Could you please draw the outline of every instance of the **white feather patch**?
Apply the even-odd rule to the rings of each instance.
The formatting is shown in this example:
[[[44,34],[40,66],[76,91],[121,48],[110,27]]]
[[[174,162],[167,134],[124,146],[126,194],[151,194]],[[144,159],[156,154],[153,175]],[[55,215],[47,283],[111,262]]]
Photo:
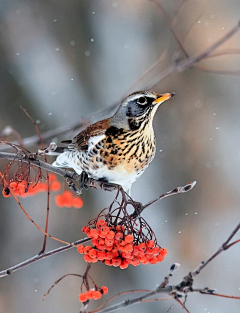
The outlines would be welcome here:
[[[93,136],[95,137],[90,137],[88,141],[88,151],[92,149],[97,143],[106,137],[104,134],[103,135]]]

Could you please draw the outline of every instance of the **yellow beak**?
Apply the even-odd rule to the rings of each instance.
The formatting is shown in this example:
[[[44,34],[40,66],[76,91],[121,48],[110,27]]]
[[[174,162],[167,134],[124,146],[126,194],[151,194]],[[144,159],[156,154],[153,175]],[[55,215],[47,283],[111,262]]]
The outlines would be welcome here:
[[[164,93],[166,94],[159,95],[159,97],[157,99],[153,101],[153,104],[159,104],[169,99],[175,95],[175,93]]]

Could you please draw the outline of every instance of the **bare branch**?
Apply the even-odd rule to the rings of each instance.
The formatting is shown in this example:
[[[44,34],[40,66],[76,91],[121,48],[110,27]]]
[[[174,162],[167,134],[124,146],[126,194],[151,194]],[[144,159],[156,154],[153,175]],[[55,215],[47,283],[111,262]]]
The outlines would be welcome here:
[[[209,263],[217,256],[222,252],[225,250],[229,249],[232,245],[233,244],[229,244],[230,241],[235,235],[240,228],[240,223],[239,223],[228,238],[222,245],[218,250],[218,251],[211,256],[206,262],[202,262],[191,274],[192,277],[194,277],[198,274],[199,274],[202,269],[205,268],[208,263]]]
[[[6,276],[7,276],[20,269],[35,262],[48,257],[56,254],[73,248],[76,247],[76,246],[84,243],[90,241],[90,239],[89,238],[85,238],[76,241],[68,245],[60,247],[56,249],[50,251],[46,253],[40,255],[36,255],[33,257],[7,269],[2,271],[0,271],[0,278]]]
[[[151,1],[160,9],[164,16],[167,24],[175,39],[179,45],[185,56],[187,58],[189,57],[187,52],[186,51],[184,47],[184,45],[182,41],[176,33],[176,32],[173,27],[173,23],[172,20],[160,2],[161,1],[155,0],[149,0]],[[181,8],[181,5],[180,6]]]
[[[193,189],[197,182],[195,181],[191,182],[190,182],[186,185],[182,187],[178,187],[170,191],[165,193],[151,201],[144,205],[143,208],[144,209],[156,202],[170,196],[182,193],[185,193]]]
[[[208,48],[196,56],[194,57],[190,57],[188,58],[170,65],[169,67],[164,70],[156,77],[153,80],[146,88],[146,89],[150,89],[152,88],[163,79],[169,75],[176,71],[181,72],[191,67],[195,64],[206,58],[214,51],[220,46],[228,40],[235,34],[239,31],[240,27],[240,22],[226,34],[212,45]]]
[[[46,296],[50,294],[51,290],[61,281],[66,277],[70,276],[74,276],[80,278],[84,277],[83,276],[78,274],[70,273],[68,274],[67,274],[63,276],[54,282],[54,283],[48,290],[44,295],[43,298],[44,301],[46,297]]]

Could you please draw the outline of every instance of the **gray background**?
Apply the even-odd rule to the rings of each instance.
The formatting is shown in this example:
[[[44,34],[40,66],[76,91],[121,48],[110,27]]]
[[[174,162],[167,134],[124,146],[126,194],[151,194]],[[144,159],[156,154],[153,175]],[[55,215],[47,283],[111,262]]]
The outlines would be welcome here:
[[[159,72],[173,62],[173,56],[178,46],[161,13],[151,1],[141,0],[110,1],[106,0],[50,1],[0,0],[0,128],[11,125],[24,137],[35,135],[34,127],[20,109],[21,104],[38,121],[41,132],[66,124],[73,124],[80,121],[81,117],[94,119],[95,112],[112,104],[128,93],[148,85]],[[197,180],[197,186],[189,193],[168,198],[150,207],[143,214],[156,234],[160,245],[167,248],[169,252],[164,262],[154,265],[131,267],[124,271],[96,263],[92,270],[92,276],[97,284],[109,286],[109,296],[131,289],[154,289],[162,280],[173,262],[181,263],[181,269],[172,277],[171,283],[178,283],[182,277],[217,250],[239,221],[239,217],[240,135],[239,76],[219,74],[192,69],[181,73],[175,72],[155,86],[153,90],[159,92],[176,92],[176,96],[159,109],[154,120],[154,127],[157,139],[157,152],[154,160],[146,172],[132,187],[132,197],[144,203],[166,191],[192,180]],[[86,265],[76,250],[72,249],[36,263],[0,280],[0,312],[23,313],[78,312],[80,307],[78,299],[80,280],[74,277],[67,278],[54,288],[46,300],[42,302],[42,297],[55,280],[67,273],[83,273]],[[189,54],[195,55],[204,50],[238,23],[240,4],[238,0],[210,1],[166,1],[161,2],[171,17],[180,9],[174,24],[177,34],[182,39]],[[13,199],[0,197],[0,270],[14,265],[38,253],[42,247],[43,236],[27,219]],[[80,210],[55,207],[53,193],[51,199],[49,233],[66,241],[72,241],[82,238],[81,228],[103,208],[109,204],[113,195],[103,191],[88,190],[83,193],[84,207]],[[215,259],[196,279],[194,286],[217,288],[219,293],[240,296],[240,260],[239,247],[235,246]],[[187,307],[191,312],[198,313],[239,312],[240,301],[192,294],[188,298]],[[44,227],[46,207],[46,195],[41,194],[21,200],[24,208],[40,226]],[[202,62],[209,70],[232,71],[240,69],[239,55],[229,54]],[[168,312],[182,312],[180,305],[170,300],[128,307],[124,312]],[[164,52],[163,63],[133,88],[131,86]],[[239,49],[240,32],[218,50]],[[47,245],[47,251],[60,245],[49,238]],[[92,310],[101,301],[90,304]],[[1,160],[1,169],[5,168]],[[61,136],[55,141],[65,138]]]

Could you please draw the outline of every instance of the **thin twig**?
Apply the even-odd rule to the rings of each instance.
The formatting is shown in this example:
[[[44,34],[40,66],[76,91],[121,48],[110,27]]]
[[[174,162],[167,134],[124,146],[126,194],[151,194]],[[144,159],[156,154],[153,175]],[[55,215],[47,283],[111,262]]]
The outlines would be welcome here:
[[[69,245],[70,243],[57,238],[49,234],[45,231],[39,226],[34,221],[26,211],[23,207],[13,191],[11,190],[13,189],[9,188],[9,191],[16,201],[20,207],[23,212],[27,217],[33,224],[36,228],[46,236],[52,239],[61,243],[63,243]],[[0,171],[0,176],[5,185],[7,185],[7,182],[6,182],[4,177]]]
[[[202,71],[210,73],[226,75],[226,74],[231,75],[240,75],[240,70],[220,70],[210,69],[207,67],[202,65],[196,64],[198,65],[194,65],[192,68]]]
[[[222,252],[228,249],[233,245],[228,243],[231,242],[229,241],[233,238],[240,228],[240,222],[235,228],[228,238],[222,245],[218,250],[218,251],[211,256],[206,262],[202,262],[192,273],[192,277],[194,277],[198,274],[199,274],[202,269],[206,267],[212,260]],[[238,240],[234,242],[234,244],[240,241]]]
[[[240,300],[240,297],[238,296],[232,296],[216,293],[210,293],[206,292],[203,290],[199,290],[200,293],[204,295],[216,296],[226,298]],[[194,289],[193,291],[195,291]]]
[[[62,280],[66,277],[69,276],[74,276],[82,278],[83,276],[78,274],[70,273],[68,274],[67,274],[63,276],[54,282],[54,283],[48,290],[44,295],[43,298],[44,301],[46,297],[46,296],[50,294],[51,290]]]
[[[240,27],[240,22],[237,22],[239,23],[221,38],[208,48],[196,56],[194,57],[190,57],[187,59],[185,59],[170,65],[170,66],[161,72],[158,76],[153,79],[151,83],[147,86],[146,87],[147,90],[152,88],[163,79],[169,75],[176,71],[181,72],[191,67],[195,64],[206,58],[214,51],[220,46],[228,40],[235,34],[239,31]]]
[[[97,310],[93,312],[104,313],[116,311],[120,309],[123,309],[129,306],[140,303],[141,302],[144,300],[152,297],[159,293],[165,293],[169,294],[172,290],[172,286],[167,286],[169,287],[161,288],[158,287],[154,290],[149,292],[144,295],[131,299],[126,300],[119,303],[111,306],[107,308],[101,310]]]
[[[141,292],[141,293],[146,292],[151,292],[151,290],[144,289],[140,289],[138,290],[131,290],[123,292],[120,293],[114,296],[113,296],[107,300],[102,304],[95,310],[90,313],[94,313],[97,312],[102,308],[104,308],[102,307],[111,301],[121,296],[132,293],[136,293]]]
[[[143,206],[143,210],[147,208],[149,206],[158,201],[170,196],[182,193],[185,193],[193,189],[197,182],[195,181],[193,182],[191,182],[186,185],[182,187],[178,187],[170,191],[165,193],[158,197],[152,200]]]
[[[162,5],[160,1],[156,0],[149,0],[151,1],[160,9],[164,16],[168,27],[172,33],[174,37],[184,54],[187,59],[189,57],[188,54],[185,49],[182,41],[177,34],[173,27],[173,23],[172,20]]]
[[[180,304],[184,310],[188,313],[190,313],[190,311],[185,307],[184,303],[180,301],[181,300],[176,297],[175,299],[179,304],[180,302]]]
[[[49,175],[48,171],[46,171],[47,189],[47,208],[45,226],[45,232],[43,244],[42,248],[39,253],[40,254],[44,253],[46,248],[48,228],[49,219],[50,205],[50,188]],[[44,145],[38,126],[36,122],[27,111],[27,110],[20,106],[20,107],[33,124],[38,135],[42,150],[44,150]],[[47,159],[46,154],[43,155],[45,163],[47,163]]]
[[[79,121],[72,124],[69,124],[47,131],[41,135],[43,141],[48,142],[49,142],[55,137],[59,137],[59,136],[67,133],[71,133],[75,130],[78,130],[88,126],[91,122],[92,121],[98,120],[104,116],[108,116],[115,109],[119,106],[120,102],[116,102],[106,108],[95,111],[94,118],[93,120],[92,115],[88,118],[84,119],[83,118]],[[26,147],[30,147],[32,146],[40,143],[38,135],[35,135],[22,139],[22,146]],[[9,150],[9,146],[0,146],[0,151]],[[12,144],[17,144],[20,142],[16,141],[13,141]]]
[[[0,278],[3,277],[7,276],[20,269],[26,266],[36,262],[40,260],[64,251],[66,251],[75,247],[86,242],[90,241],[90,239],[89,238],[85,238],[76,241],[68,245],[62,246],[58,248],[45,253],[40,255],[36,255],[33,257],[20,263],[5,270],[0,271]]]

